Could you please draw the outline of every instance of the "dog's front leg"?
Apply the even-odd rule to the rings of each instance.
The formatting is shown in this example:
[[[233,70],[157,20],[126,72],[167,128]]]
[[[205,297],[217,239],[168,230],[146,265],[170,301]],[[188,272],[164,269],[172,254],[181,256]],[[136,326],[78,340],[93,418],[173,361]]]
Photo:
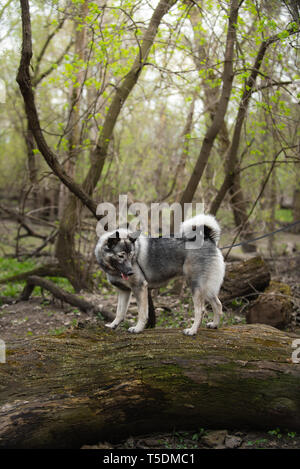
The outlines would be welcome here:
[[[106,328],[107,327],[114,329],[122,322],[125,318],[129,303],[131,294],[131,291],[125,291],[119,290],[118,302],[116,316],[114,320],[114,321],[109,324],[106,324]]]
[[[135,296],[137,301],[138,311],[138,321],[136,325],[128,329],[129,332],[136,333],[142,332],[145,328],[148,318],[148,288],[147,283],[145,280],[142,285],[133,289],[133,292]]]

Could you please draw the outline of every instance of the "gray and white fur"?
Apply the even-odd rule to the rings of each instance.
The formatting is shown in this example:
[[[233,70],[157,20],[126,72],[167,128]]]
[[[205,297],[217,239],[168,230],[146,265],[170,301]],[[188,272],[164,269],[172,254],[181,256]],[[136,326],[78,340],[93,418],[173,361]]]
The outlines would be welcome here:
[[[136,298],[138,309],[138,320],[135,326],[129,328],[129,332],[138,333],[143,331],[147,323],[148,317],[148,289],[157,288],[165,284],[170,280],[177,277],[184,277],[191,290],[194,304],[194,320],[192,326],[182,331],[187,335],[195,335],[201,323],[204,311],[205,300],[210,303],[213,311],[213,321],[207,324],[207,328],[218,328],[222,312],[222,306],[218,296],[223,281],[225,270],[225,266],[222,254],[217,246],[221,231],[219,225],[213,216],[203,214],[192,218],[182,223],[180,237],[158,238],[144,237],[138,232],[133,233],[126,229],[122,228],[113,232],[103,234],[100,238],[95,249],[95,254],[100,267],[106,272],[108,280],[116,287],[119,293],[116,316],[112,323],[105,326],[115,329],[125,318],[132,292]],[[203,227],[204,238],[203,243],[195,249],[186,249],[186,239],[191,239],[195,229]]]

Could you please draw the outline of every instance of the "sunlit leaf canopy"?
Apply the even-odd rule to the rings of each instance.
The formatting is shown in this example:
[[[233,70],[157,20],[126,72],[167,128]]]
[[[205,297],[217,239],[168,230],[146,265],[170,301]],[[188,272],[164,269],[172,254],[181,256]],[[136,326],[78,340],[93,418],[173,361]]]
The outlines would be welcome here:
[[[114,200],[119,193],[130,193],[135,200],[154,201],[163,199],[174,185],[171,197],[176,199],[178,193],[187,182],[196,162],[201,144],[221,93],[230,1],[178,1],[163,18],[141,74],[118,117],[101,177],[95,193],[99,199]],[[39,1],[31,0],[30,5],[33,43],[32,80],[42,127],[48,143],[58,153],[61,164],[68,159],[72,130],[77,129],[75,178],[79,182],[83,180],[88,170],[92,150],[96,143],[110,108],[113,97],[129,72],[140,49],[143,36],[158,1]],[[299,26],[291,3],[277,0],[257,2],[245,0],[241,3],[236,28],[233,67],[234,79],[225,124],[230,140],[236,119],[238,106],[260,45],[270,37],[279,34],[279,40],[270,45],[264,58],[243,127],[239,150],[239,164],[241,168],[241,180],[246,200],[252,201],[257,193],[262,173],[267,173],[268,163],[281,148],[293,147],[297,141],[299,66],[299,40],[297,34],[290,35],[288,31]],[[6,87],[6,103],[2,105],[0,143],[1,148],[0,175],[2,186],[11,181],[10,187],[18,188],[28,182],[26,150],[24,139],[26,123],[22,100],[15,79],[20,56],[21,40],[20,8],[18,2],[1,1],[1,77]],[[207,203],[214,197],[223,180],[225,155],[221,137],[215,143],[205,173],[197,190],[197,197]],[[297,177],[294,150],[282,152],[277,159],[277,180],[279,189],[291,192]],[[182,154],[185,139],[187,158],[179,182],[173,184],[175,171]],[[39,178],[50,172],[39,152],[35,149]],[[184,133],[185,125],[193,103],[192,123],[188,132]],[[70,97],[77,92],[75,101]]]

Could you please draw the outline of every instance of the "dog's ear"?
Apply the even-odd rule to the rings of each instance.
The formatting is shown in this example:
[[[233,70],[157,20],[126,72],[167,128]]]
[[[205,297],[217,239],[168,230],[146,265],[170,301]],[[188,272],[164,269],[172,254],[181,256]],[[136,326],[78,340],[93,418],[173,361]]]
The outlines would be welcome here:
[[[119,232],[117,231],[111,235],[107,240],[107,245],[109,249],[111,249],[115,247],[118,243],[120,239]]]
[[[137,231],[133,233],[130,233],[128,236],[129,240],[133,243],[135,243],[135,242],[138,238],[140,236],[141,232],[140,230]]]

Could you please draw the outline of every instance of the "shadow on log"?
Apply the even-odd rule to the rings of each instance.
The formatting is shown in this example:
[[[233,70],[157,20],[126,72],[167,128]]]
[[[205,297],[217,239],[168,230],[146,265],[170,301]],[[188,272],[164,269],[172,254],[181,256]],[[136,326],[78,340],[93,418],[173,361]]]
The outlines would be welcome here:
[[[177,330],[148,330],[139,335],[131,335],[124,331],[112,331],[103,327],[71,330],[59,336],[46,336],[21,340],[7,345],[7,362],[0,365],[0,448],[78,448],[84,444],[91,444],[102,440],[113,441],[133,435],[176,429],[215,428],[240,429],[268,429],[277,427],[300,431],[300,365],[292,362],[292,339],[286,334],[269,326],[257,325],[238,325],[215,330],[201,329],[196,337],[187,337]]]

